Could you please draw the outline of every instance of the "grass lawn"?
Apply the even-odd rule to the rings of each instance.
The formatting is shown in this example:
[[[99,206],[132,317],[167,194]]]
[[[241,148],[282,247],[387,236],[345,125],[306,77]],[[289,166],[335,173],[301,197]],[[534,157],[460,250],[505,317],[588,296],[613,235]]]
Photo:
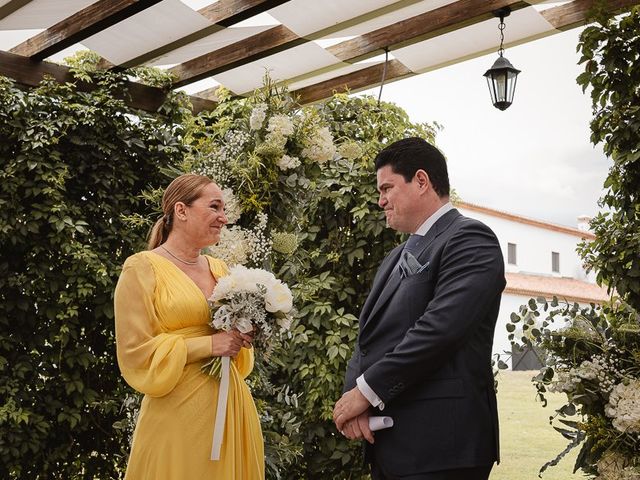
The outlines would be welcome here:
[[[564,396],[559,394],[549,394],[547,407],[542,408],[542,403],[535,400],[536,390],[530,379],[537,373],[534,371],[501,371],[498,378],[498,402],[500,422],[501,463],[493,468],[490,480],[533,480],[538,478],[538,471],[542,465],[553,458],[569,443],[549,425],[548,418],[554,414],[556,409],[563,405]],[[549,467],[542,475],[542,480],[576,480],[588,478],[579,473],[571,474],[579,447],[553,467]]]

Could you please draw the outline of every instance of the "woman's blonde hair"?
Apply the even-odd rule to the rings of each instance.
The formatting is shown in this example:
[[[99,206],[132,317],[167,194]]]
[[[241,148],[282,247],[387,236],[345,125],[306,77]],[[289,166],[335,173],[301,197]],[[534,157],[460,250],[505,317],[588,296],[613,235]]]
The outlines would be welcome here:
[[[177,201],[189,205],[197,199],[198,199],[204,187],[214,182],[209,178],[205,176],[193,174],[184,174],[174,179],[165,190],[162,199],[162,207],[163,215],[156,222],[149,233],[148,240],[148,249],[151,250],[159,246],[165,242],[172,229],[174,221],[174,208]]]

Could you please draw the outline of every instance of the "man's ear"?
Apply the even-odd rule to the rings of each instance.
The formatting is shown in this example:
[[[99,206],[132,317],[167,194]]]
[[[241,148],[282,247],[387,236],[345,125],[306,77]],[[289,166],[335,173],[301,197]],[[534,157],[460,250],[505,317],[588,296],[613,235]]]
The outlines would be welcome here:
[[[418,169],[415,174],[414,179],[418,184],[419,187],[421,191],[427,191],[431,185],[429,177],[425,170],[421,169]]]

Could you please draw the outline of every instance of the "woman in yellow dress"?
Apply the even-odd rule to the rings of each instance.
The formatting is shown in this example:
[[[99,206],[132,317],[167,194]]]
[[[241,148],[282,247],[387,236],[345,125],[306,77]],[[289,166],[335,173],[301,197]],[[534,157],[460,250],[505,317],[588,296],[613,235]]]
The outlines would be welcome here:
[[[221,189],[207,177],[196,175],[181,175],[167,187],[162,200],[163,216],[154,226],[149,239],[149,250],[137,253],[126,260],[115,291],[115,311],[117,358],[122,375],[129,385],[144,394],[134,434],[125,480],[264,480],[264,446],[258,415],[245,379],[253,368],[252,337],[238,332],[214,332],[208,324],[210,316],[207,301],[220,277],[229,271],[223,261],[199,254],[202,248],[218,242],[221,230],[227,222],[224,212],[224,201]],[[218,380],[201,372],[201,365],[215,356],[232,356],[226,418],[219,461],[210,460],[219,385]]]

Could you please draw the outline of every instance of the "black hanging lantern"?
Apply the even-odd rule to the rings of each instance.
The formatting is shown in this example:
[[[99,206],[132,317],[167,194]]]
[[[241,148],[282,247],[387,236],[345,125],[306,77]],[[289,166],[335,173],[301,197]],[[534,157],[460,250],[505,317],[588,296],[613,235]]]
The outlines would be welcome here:
[[[510,14],[510,9],[506,7],[495,12],[495,14],[500,20],[499,28],[501,37],[500,43],[500,47],[498,51],[499,56],[492,66],[484,75],[486,77],[493,105],[500,110],[504,110],[512,104],[518,74],[521,71],[517,69],[503,56],[504,29],[505,27],[504,18]]]

